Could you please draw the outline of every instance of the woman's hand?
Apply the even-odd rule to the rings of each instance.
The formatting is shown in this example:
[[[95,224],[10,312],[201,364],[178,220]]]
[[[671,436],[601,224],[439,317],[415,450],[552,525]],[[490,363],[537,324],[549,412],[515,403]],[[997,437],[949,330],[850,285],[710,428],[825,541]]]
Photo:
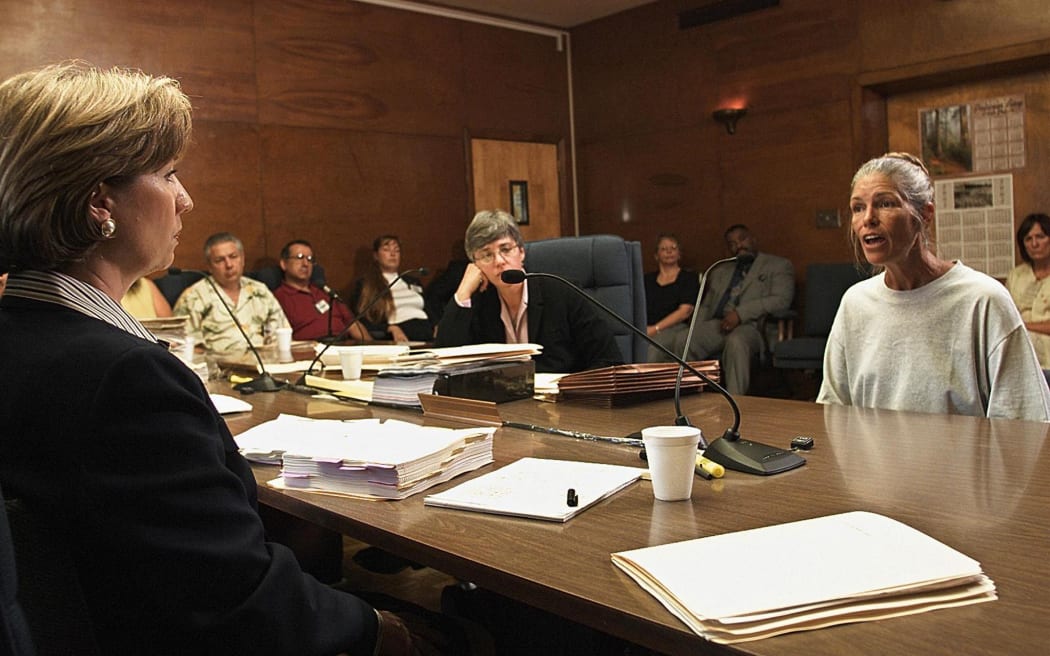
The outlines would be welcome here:
[[[393,340],[397,343],[407,343],[410,341],[401,328],[398,325],[394,324],[388,326],[388,330]]]
[[[472,262],[467,265],[460,283],[455,293],[456,300],[461,303],[466,301],[472,297],[474,293],[485,290],[488,285],[488,281],[481,269]]]

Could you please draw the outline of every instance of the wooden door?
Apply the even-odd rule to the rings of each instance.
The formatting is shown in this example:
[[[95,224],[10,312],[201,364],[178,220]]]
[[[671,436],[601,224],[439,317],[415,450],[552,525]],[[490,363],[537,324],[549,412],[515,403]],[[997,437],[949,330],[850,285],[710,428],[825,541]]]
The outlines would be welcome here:
[[[558,144],[484,139],[471,139],[473,194],[475,211],[490,209],[502,209],[514,215],[518,220],[523,238],[528,241],[562,236],[561,225],[561,191],[559,187]]]

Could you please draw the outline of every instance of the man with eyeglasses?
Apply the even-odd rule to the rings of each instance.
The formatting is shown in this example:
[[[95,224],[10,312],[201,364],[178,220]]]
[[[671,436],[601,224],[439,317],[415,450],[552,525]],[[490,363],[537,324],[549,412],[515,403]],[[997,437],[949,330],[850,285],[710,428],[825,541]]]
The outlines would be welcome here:
[[[204,244],[205,263],[210,275],[187,288],[179,298],[173,310],[176,316],[190,316],[190,333],[209,351],[217,353],[242,353],[248,350],[244,337],[231,317],[230,310],[237,317],[237,321],[255,346],[262,346],[276,339],[276,329],[290,327],[281,306],[265,284],[244,276],[245,260],[243,242],[230,232],[221,232],[210,236]]]
[[[283,272],[283,283],[273,292],[293,328],[293,340],[314,340],[339,335],[353,322],[348,334],[351,339],[370,341],[371,337],[354,318],[349,309],[342,300],[327,293],[311,281],[316,261],[311,244],[305,240],[292,240],[281,249],[279,264]]]
[[[530,278],[523,285],[502,282],[501,273],[507,270],[522,270],[525,258],[522,238],[513,217],[503,210],[478,212],[467,228],[464,247],[470,262],[455,293],[446,306],[436,335],[436,347],[486,343],[535,343],[543,346],[543,352],[534,358],[537,372],[569,373],[589,369],[622,364],[623,357],[607,323],[589,303],[559,282],[544,278]]]

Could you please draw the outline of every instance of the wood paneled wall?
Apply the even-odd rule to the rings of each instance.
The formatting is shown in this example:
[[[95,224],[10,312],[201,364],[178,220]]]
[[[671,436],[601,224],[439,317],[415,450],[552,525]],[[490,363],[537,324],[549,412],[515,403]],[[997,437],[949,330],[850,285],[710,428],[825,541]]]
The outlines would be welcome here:
[[[201,267],[203,240],[214,231],[231,230],[245,241],[249,267],[276,257],[282,245],[294,237],[311,240],[333,287],[346,289],[371,261],[371,240],[380,233],[401,235],[405,268],[424,265],[438,271],[447,264],[473,212],[468,175],[469,149],[466,136],[562,142],[569,133],[566,55],[553,38],[342,0],[33,0],[0,0],[0,19],[6,30],[0,45],[0,77],[64,59],[82,59],[100,66],[127,66],[178,78],[195,103],[195,144],[178,168],[196,207],[187,217],[175,264],[182,267]]]
[[[179,169],[197,205],[187,221],[176,263],[184,268],[200,266],[200,243],[213,231],[231,229],[245,239],[250,263],[275,256],[285,241],[299,236],[313,241],[334,286],[345,288],[369,263],[372,237],[389,231],[402,236],[405,265],[441,269],[452,256],[472,211],[468,138],[570,142],[566,60],[553,38],[341,0],[0,0],[5,36],[0,42],[0,76],[73,57],[104,66],[123,65],[178,77],[195,102],[195,145]],[[815,228],[817,210],[845,209],[849,180],[857,164],[888,147],[913,147],[911,112],[920,103],[1027,90],[1030,165],[1018,190],[1017,213],[1049,208],[1045,138],[1050,130],[1045,86],[1050,57],[1050,13],[1042,0],[782,0],[779,7],[692,29],[678,30],[676,13],[709,0],[663,0],[571,30],[581,233],[609,232],[642,241],[648,267],[659,231],[679,233],[689,266],[702,267],[725,253],[721,233],[732,222],[750,223],[765,249],[791,257],[801,277],[807,263],[848,259],[845,231]],[[732,137],[710,117],[718,106],[743,102],[749,110]]]
[[[725,254],[722,230],[737,221],[749,224],[766,250],[792,258],[801,284],[807,263],[851,259],[847,243],[849,182],[858,164],[888,148],[918,150],[916,109],[941,100],[1027,93],[1029,165],[1018,177],[1044,182],[1050,174],[1045,139],[1050,129],[1044,60],[1050,52],[1050,12],[1043,0],[1000,0],[992,4],[975,0],[782,0],[779,7],[687,30],[677,29],[677,11],[703,5],[705,0],[664,0],[574,29],[573,46],[581,219],[584,232],[612,232],[642,241],[649,269],[658,232],[673,231],[682,239],[687,264],[700,269]],[[1032,208],[1050,209],[1046,185],[1024,183],[1016,191],[1017,222]],[[714,108],[743,102],[749,109],[732,137],[710,118]],[[816,211],[838,208],[843,228],[817,229]]]

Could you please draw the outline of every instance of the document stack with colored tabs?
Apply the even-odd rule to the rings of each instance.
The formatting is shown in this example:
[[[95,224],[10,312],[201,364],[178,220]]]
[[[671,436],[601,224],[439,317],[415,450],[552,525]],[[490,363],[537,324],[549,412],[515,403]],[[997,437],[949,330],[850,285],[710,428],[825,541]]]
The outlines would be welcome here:
[[[282,464],[281,475],[267,484],[278,488],[308,490],[348,496],[383,499],[402,499],[492,462],[492,441],[495,427],[456,429],[421,426],[403,421],[370,419],[345,421],[282,415],[276,419],[249,429],[235,438],[243,455],[250,460]]]

